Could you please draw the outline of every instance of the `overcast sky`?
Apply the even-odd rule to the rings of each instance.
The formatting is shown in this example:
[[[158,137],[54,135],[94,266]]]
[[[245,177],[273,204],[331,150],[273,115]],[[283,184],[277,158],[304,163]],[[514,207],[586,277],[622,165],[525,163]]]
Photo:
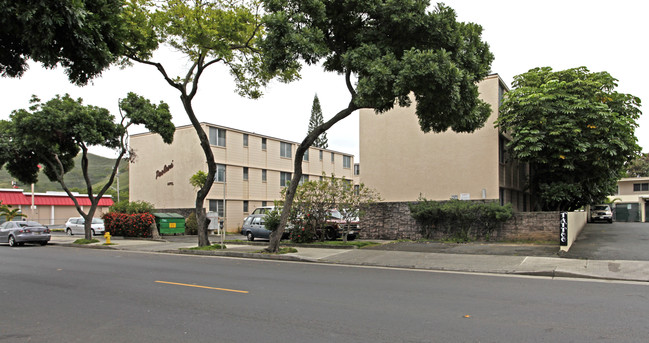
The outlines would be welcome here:
[[[599,1],[554,0],[539,2],[497,0],[487,1],[448,0],[444,2],[457,11],[458,20],[474,22],[484,26],[483,39],[489,43],[495,56],[492,68],[510,86],[514,76],[535,67],[551,66],[555,71],[584,65],[592,71],[607,71],[618,80],[618,91],[635,95],[649,102],[648,74],[646,63],[649,3],[635,0]],[[235,94],[231,78],[221,65],[211,67],[202,77],[194,104],[195,111],[200,121],[216,124],[298,142],[303,139],[307,131],[313,97],[317,93],[320,100],[325,120],[347,106],[350,99],[342,76],[324,72],[318,67],[304,68],[301,81],[289,84],[273,83],[265,91],[264,98],[257,100],[244,99]],[[82,97],[85,103],[104,107],[117,114],[117,100],[132,91],[157,102],[162,100],[169,103],[176,126],[188,125],[189,121],[181,105],[177,91],[166,84],[156,69],[150,66],[138,65],[122,70],[116,67],[110,69],[88,86],[82,88],[71,85],[61,69],[44,70],[37,64],[31,64],[30,70],[20,79],[0,78],[0,119],[7,119],[13,109],[27,108],[31,95],[35,94],[45,101],[57,94],[69,93],[73,98]],[[355,113],[330,129],[328,135],[330,149],[352,154],[358,163],[358,114]],[[182,57],[162,51],[154,56],[173,73],[184,73],[187,64]],[[644,152],[649,152],[649,113],[641,117],[636,134]],[[143,128],[135,128],[131,133],[143,132]]]

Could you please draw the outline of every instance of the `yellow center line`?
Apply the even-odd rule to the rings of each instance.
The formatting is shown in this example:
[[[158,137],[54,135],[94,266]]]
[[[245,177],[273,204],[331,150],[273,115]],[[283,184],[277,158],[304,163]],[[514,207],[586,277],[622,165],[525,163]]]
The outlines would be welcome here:
[[[242,293],[246,294],[249,293],[248,291],[236,290],[220,288],[210,287],[206,286],[196,285],[187,284],[171,282],[163,281],[155,281],[156,283],[160,283],[173,285],[177,285],[182,286],[199,288],[216,290],[232,292],[238,293]]]

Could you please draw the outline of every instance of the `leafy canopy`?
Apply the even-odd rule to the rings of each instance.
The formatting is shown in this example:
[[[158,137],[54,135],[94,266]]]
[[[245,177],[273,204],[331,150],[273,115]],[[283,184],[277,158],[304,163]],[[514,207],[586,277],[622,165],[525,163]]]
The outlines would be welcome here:
[[[27,63],[29,59],[42,63],[45,67],[52,68],[59,64],[63,66],[71,82],[82,85],[98,75],[121,55],[122,47],[121,41],[125,32],[120,17],[123,0],[32,0],[28,1],[0,0],[0,72],[1,76],[19,77],[29,68]]]
[[[0,165],[5,165],[10,174],[24,183],[36,183],[39,169],[43,165],[45,175],[52,181],[58,180],[74,166],[73,158],[83,151],[85,155],[89,146],[102,146],[114,149],[126,149],[124,140],[127,127],[133,124],[143,124],[149,130],[160,134],[166,143],[171,143],[174,130],[167,104],[161,103],[157,106],[133,93],[129,93],[127,97],[119,102],[124,116],[119,124],[115,122],[115,117],[106,109],[90,105],[84,105],[81,98],[76,100],[67,95],[58,96],[44,103],[35,97],[31,98],[33,105],[29,110],[21,109],[13,112],[9,121],[3,121],[0,128]]]
[[[626,177],[649,177],[649,153],[646,153],[639,156],[630,162],[626,166]]]
[[[514,89],[506,95],[497,124],[503,130],[512,136],[507,146],[512,157],[530,163],[531,175],[530,189],[544,210],[570,210],[601,201],[607,196],[614,193],[616,182],[623,174],[624,164],[638,154],[639,148],[634,133],[640,113],[640,98],[615,91],[618,81],[606,72],[591,73],[587,68],[581,67],[555,72],[550,67],[536,68],[515,77],[513,85]]]
[[[392,109],[395,105],[408,106],[412,103],[411,92],[416,102],[416,110],[423,132],[442,132],[449,128],[459,132],[470,132],[482,126],[490,114],[489,106],[478,98],[477,83],[488,74],[493,57],[486,42],[481,41],[482,28],[478,24],[457,22],[454,10],[440,3],[431,13],[426,11],[429,0],[405,0],[401,1],[363,0],[340,1],[332,0],[265,0],[266,9],[269,14],[266,18],[267,36],[262,45],[266,54],[268,67],[272,69],[299,68],[300,59],[310,65],[322,61],[325,70],[356,77],[356,86],[352,87],[349,76],[347,81],[355,108],[374,108],[378,114]]]

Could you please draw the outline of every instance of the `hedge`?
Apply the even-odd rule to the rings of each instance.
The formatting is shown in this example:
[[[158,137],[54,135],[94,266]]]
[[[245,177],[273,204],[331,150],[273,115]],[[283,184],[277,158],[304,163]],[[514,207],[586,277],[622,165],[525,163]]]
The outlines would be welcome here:
[[[155,218],[151,213],[129,214],[114,212],[110,212],[103,215],[104,222],[106,231],[107,231],[113,236],[136,237],[144,237],[146,238],[151,237],[151,225],[155,222]]]

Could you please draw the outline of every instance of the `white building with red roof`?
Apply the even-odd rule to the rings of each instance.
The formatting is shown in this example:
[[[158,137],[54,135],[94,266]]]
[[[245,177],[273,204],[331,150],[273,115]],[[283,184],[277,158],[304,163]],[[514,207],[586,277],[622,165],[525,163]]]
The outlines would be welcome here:
[[[20,209],[22,213],[26,215],[28,220],[33,220],[45,225],[62,225],[71,217],[80,217],[72,199],[64,192],[52,192],[40,193],[26,192],[22,189],[0,189],[0,200],[2,204],[12,206],[12,209]],[[104,195],[99,201],[97,209],[95,213],[95,217],[100,217],[102,213],[108,212],[108,208],[114,203],[110,195]],[[85,212],[92,205],[88,195],[72,192],[81,207]]]

